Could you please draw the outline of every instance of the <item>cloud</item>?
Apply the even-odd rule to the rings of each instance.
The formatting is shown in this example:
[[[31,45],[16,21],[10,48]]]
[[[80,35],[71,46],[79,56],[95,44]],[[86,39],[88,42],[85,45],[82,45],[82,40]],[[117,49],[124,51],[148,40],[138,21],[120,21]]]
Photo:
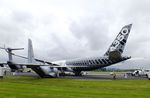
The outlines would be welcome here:
[[[1,36],[1,43],[7,42],[8,46],[10,44],[14,44],[12,43],[17,42],[18,39],[23,36],[23,33],[21,32],[23,32],[19,26],[17,26],[16,22],[13,21],[11,16],[12,16],[11,12],[10,14],[7,14],[3,16],[1,16],[0,21],[0,30],[1,34],[0,32]]]
[[[108,32],[107,23],[106,25],[102,19],[101,21],[101,17],[95,18],[97,17],[91,17],[84,19],[82,21],[82,19],[78,22],[72,22],[72,24],[70,26],[70,30],[74,35],[77,39],[82,40],[86,40],[85,46],[86,48],[86,44],[88,48],[89,46],[89,49],[98,50],[101,48],[104,48],[100,46],[102,45],[101,44],[105,45],[105,43],[108,43],[104,40],[108,37],[105,33],[106,32]]]
[[[116,36],[119,32],[122,27],[127,24],[133,23],[133,27],[130,34],[127,45],[124,51],[125,55],[130,55],[134,57],[149,57],[150,51],[148,50],[150,45],[150,36],[149,31],[150,23],[149,19],[150,17],[149,8],[150,2],[147,0],[117,0],[119,1],[113,0],[108,1],[104,0],[62,0],[64,1],[58,0],[43,0],[45,1],[37,0],[15,0],[11,1],[7,0],[0,0],[0,43],[2,47],[4,43],[5,45],[12,47],[25,47],[25,50],[22,52],[15,52],[23,55],[27,55],[27,39],[30,38],[33,40],[35,55],[38,58],[42,59],[51,60],[70,59],[76,57],[83,57],[87,56],[96,55],[100,56],[103,55]],[[6,58],[7,55],[2,55]],[[5,51],[1,51],[2,53]]]

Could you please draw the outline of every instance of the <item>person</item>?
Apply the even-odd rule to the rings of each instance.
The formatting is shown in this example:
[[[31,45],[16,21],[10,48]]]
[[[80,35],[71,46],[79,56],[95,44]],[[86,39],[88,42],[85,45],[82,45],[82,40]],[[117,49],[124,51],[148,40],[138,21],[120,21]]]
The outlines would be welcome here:
[[[113,79],[116,80],[116,74],[117,73],[113,72]]]
[[[128,77],[126,72],[124,75],[124,78],[127,78]]]

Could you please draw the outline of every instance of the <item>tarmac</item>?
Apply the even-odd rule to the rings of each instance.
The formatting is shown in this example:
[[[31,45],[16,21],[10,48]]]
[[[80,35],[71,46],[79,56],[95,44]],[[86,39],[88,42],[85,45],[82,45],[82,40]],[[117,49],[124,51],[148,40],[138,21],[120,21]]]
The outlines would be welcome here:
[[[58,77],[61,78],[70,79],[85,80],[114,80],[113,75],[109,73],[94,72],[87,72],[87,74],[81,76],[67,75]],[[118,80],[147,80],[148,78],[144,76],[138,76],[140,77],[134,76],[129,75],[125,76],[125,73],[116,73],[116,75],[115,79]],[[28,76],[35,77],[39,77],[36,73],[28,72],[25,72],[21,73],[17,73],[13,76]]]

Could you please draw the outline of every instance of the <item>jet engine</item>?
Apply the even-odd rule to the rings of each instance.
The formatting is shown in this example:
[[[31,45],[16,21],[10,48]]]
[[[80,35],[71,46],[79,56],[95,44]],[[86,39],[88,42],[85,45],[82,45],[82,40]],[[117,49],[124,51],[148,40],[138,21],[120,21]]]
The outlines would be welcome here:
[[[41,68],[45,74],[51,77],[59,77],[59,72],[58,68],[56,68],[48,66],[41,66]]]

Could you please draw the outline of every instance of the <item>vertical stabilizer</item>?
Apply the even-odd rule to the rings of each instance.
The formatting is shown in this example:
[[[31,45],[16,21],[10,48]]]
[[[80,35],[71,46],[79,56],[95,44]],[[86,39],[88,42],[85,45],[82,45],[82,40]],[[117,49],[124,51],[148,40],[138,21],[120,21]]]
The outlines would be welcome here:
[[[31,39],[28,39],[28,63],[35,63],[34,55],[32,43]]]
[[[129,34],[132,26],[132,24],[131,24],[124,26],[119,33],[116,38],[110,46],[106,53],[103,55],[108,56],[112,53],[116,53],[120,55],[122,54],[127,41],[128,37]]]

